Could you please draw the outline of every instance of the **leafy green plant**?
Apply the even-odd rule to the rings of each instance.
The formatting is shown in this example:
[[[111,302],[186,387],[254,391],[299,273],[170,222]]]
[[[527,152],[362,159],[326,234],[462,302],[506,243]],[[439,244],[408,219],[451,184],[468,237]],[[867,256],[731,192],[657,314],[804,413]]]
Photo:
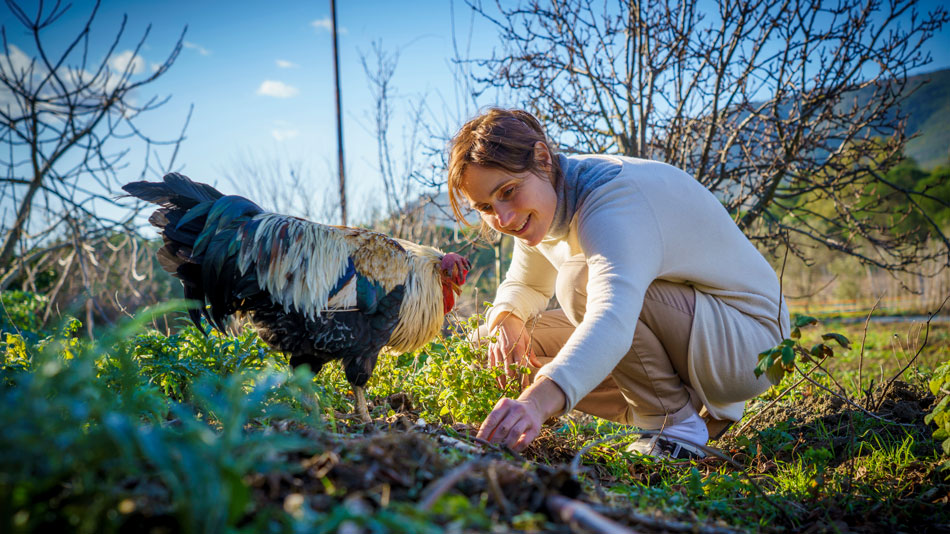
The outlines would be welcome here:
[[[934,439],[942,441],[942,450],[945,455],[950,455],[950,359],[936,368],[929,382],[930,391],[937,397],[937,401],[932,411],[925,416],[925,423],[933,424],[937,427],[933,435]]]
[[[42,312],[48,304],[47,296],[17,290],[0,292],[0,328],[0,332],[22,334],[33,340],[40,333],[42,324]]]
[[[757,378],[764,373],[773,384],[779,384],[786,374],[794,371],[796,357],[807,362],[812,362],[834,356],[834,349],[829,345],[823,342],[816,343],[809,349],[805,349],[801,344],[802,328],[819,323],[816,318],[804,315],[796,315],[793,319],[793,326],[789,337],[774,347],[762,352],[758,355],[759,361],[754,371]],[[834,341],[841,347],[845,349],[850,348],[850,341],[840,333],[830,332],[821,335],[822,341]]]
[[[4,380],[0,381],[0,450],[0,531],[25,532],[53,529],[86,532],[114,532],[144,517],[159,518],[173,530],[221,532],[248,521],[252,495],[244,477],[251,473],[281,468],[281,452],[313,446],[295,433],[258,431],[274,420],[295,421],[314,429],[322,428],[320,396],[310,374],[263,362],[250,340],[213,338],[206,344],[200,331],[187,332],[164,343],[195,343],[205,356],[184,379],[181,398],[173,398],[162,384],[169,366],[157,365],[155,347],[162,335],[153,333],[134,335],[147,320],[145,316],[119,328],[97,343],[77,339],[78,321],[69,321],[51,335],[32,343],[19,334],[7,334],[2,344]],[[171,359],[171,349],[159,357]],[[233,367],[232,374],[218,372]]]
[[[448,336],[438,338],[414,353],[381,359],[377,366],[371,386],[373,394],[386,396],[398,393],[409,394],[414,406],[426,420],[469,423],[477,423],[483,420],[502,396],[515,396],[518,392],[512,383],[505,390],[499,386],[497,380],[503,370],[486,367],[485,348],[474,345],[468,339],[470,332],[477,327],[479,317],[475,316],[462,323],[450,326]]]

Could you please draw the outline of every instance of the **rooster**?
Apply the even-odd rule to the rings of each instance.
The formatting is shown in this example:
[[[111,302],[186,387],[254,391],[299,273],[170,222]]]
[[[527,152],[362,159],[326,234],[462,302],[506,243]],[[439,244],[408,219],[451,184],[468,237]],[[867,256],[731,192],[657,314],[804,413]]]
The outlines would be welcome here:
[[[228,316],[247,317],[267,344],[290,355],[290,365],[308,364],[316,374],[330,360],[339,359],[356,398],[356,409],[363,421],[370,422],[363,388],[372,373],[381,350],[398,353],[416,350],[439,333],[444,317],[452,308],[471,264],[459,255],[397,239],[364,229],[323,225],[298,218],[267,212],[246,198],[223,194],[207,184],[197,183],[180,174],[170,173],[160,182],[133,182],[122,187],[130,195],[161,206],[148,219],[160,231],[165,245],[157,252],[161,267],[182,281],[185,297],[200,303],[188,311],[193,322],[199,326],[202,314],[212,326],[225,333]]]

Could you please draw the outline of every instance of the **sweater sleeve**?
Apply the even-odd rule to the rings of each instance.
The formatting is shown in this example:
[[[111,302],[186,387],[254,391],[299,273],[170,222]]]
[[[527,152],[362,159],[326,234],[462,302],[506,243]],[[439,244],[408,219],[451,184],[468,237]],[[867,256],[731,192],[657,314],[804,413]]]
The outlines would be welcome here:
[[[565,413],[608,376],[628,351],[631,344],[646,290],[660,271],[663,253],[661,230],[652,208],[633,182],[617,180],[600,188],[586,200],[579,210],[577,236],[588,262],[587,306],[583,319],[553,361],[540,370],[539,376],[545,376],[557,383],[566,395]]]
[[[485,323],[491,325],[496,317],[503,312],[510,312],[525,321],[544,310],[553,294],[557,273],[556,269],[537,249],[526,245],[519,239],[515,239],[515,244],[510,265],[503,282],[499,287],[492,307],[489,311]]]

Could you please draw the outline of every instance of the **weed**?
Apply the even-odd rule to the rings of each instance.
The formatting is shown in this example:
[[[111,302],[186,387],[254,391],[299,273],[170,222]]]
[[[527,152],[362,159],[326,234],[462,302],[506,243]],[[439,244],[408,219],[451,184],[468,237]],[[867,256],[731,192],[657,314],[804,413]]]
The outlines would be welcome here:
[[[939,366],[934,372],[928,384],[931,391],[937,398],[937,402],[932,411],[925,418],[926,423],[933,424],[937,427],[933,435],[936,440],[941,440],[944,454],[950,455],[950,359]]]

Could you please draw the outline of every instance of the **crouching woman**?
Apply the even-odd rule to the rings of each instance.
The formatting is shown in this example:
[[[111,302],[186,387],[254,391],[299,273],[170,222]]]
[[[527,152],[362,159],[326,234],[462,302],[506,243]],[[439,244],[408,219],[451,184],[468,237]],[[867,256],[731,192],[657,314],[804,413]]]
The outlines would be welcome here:
[[[523,380],[526,387],[517,399],[501,399],[480,427],[479,437],[521,450],[537,436],[544,421],[574,409],[648,430],[661,430],[634,443],[631,449],[644,454],[673,457],[703,456],[691,443],[705,444],[713,433],[742,417],[745,402],[770,387],[767,377],[754,375],[758,353],[779,343],[788,333],[788,315],[775,271],[736,226],[718,200],[691,176],[665,163],[618,156],[557,154],[536,118],[521,110],[491,109],[466,123],[450,142],[448,189],[455,216],[466,223],[460,208],[463,201],[480,214],[483,225],[516,238],[511,264],[486,319],[486,331],[492,333],[488,353],[490,364],[505,367],[508,380]],[[528,365],[534,372],[521,378],[510,364]],[[544,311],[552,295],[556,297],[560,309]]]

